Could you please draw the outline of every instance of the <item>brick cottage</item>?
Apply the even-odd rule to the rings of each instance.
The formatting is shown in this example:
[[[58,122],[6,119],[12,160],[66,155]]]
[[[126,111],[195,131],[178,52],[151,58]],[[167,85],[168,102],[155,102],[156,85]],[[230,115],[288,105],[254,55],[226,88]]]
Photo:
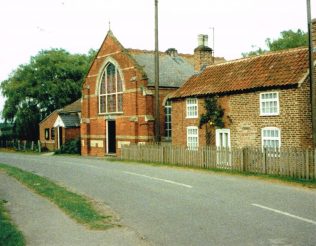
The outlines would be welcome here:
[[[39,129],[40,141],[42,148],[46,148],[51,151],[54,151],[60,148],[60,146],[69,140],[80,138],[80,131],[81,99],[76,101],[64,107],[65,108],[58,109],[53,112],[43,120],[39,124]]]
[[[153,140],[154,132],[154,76],[154,52],[124,48],[110,30],[106,36],[89,70],[82,88],[82,108],[81,137],[82,155],[88,155],[101,156],[119,153],[122,145],[133,143],[142,144]],[[178,54],[176,49],[168,49],[165,53],[159,52],[160,62],[160,123],[163,140],[170,140],[171,134],[171,107],[168,99],[169,95],[182,85],[186,81],[198,70],[213,62],[212,50],[206,46],[207,36],[200,34],[199,39],[200,44],[193,55]],[[215,63],[223,61],[223,59],[216,58]]]
[[[222,147],[272,147],[276,148],[285,147],[301,147],[306,148],[313,147],[310,92],[310,85],[308,75],[308,48],[297,48],[284,51],[267,53],[263,55],[241,59],[207,67],[202,73],[193,76],[179,89],[172,95],[172,145],[183,145],[193,148],[206,145],[208,135],[211,145]],[[215,127],[214,122],[210,122],[206,125],[199,127],[201,114],[205,113],[205,98],[217,98],[217,103],[224,111],[223,119],[224,127]]]

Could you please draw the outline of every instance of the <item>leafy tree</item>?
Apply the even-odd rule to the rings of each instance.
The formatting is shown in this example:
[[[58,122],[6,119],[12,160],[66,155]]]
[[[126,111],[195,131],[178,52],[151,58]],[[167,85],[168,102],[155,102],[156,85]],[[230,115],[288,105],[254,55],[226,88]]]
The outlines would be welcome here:
[[[308,38],[307,33],[306,33],[300,29],[299,28],[296,32],[292,30],[284,31],[281,32],[279,38],[275,40],[270,39],[272,38],[267,38],[265,41],[268,48],[268,50],[267,50],[260,48],[257,49],[249,52],[243,53],[242,54],[243,57],[247,57],[255,55],[259,55],[265,53],[269,51],[275,51],[293,48],[304,46],[307,46]]]
[[[242,54],[243,57],[247,57],[260,55],[265,53],[268,51],[261,48],[258,48],[258,49],[243,53]],[[252,48],[258,47],[253,45],[252,44]]]
[[[31,58],[28,64],[21,65],[11,74],[7,80],[1,82],[0,88],[6,99],[2,115],[5,120],[14,123],[16,132],[20,138],[34,140],[38,139],[38,123],[55,110],[64,106],[81,97],[81,86],[85,75],[89,67],[91,61],[96,51],[90,50],[88,55],[76,54],[72,54],[62,49],[52,49],[50,50],[42,50],[35,56]]]

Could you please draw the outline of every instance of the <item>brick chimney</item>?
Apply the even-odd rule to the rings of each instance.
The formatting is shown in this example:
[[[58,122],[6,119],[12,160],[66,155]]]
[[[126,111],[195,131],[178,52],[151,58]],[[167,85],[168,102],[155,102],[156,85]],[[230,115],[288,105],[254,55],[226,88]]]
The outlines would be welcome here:
[[[213,50],[209,47],[208,46],[208,35],[205,35],[201,34],[199,35],[198,36],[198,46],[194,51],[194,68],[196,72],[198,72],[202,70],[207,66],[213,64],[213,54],[212,56]]]

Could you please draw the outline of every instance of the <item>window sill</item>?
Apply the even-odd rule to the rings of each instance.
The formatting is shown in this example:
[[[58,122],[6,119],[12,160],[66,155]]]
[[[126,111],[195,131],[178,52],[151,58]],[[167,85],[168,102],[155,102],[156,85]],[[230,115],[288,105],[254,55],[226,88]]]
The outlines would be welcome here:
[[[259,115],[265,117],[268,116],[278,116],[281,114],[277,113],[275,114],[261,114]]]
[[[109,113],[98,113],[98,115],[102,116],[115,115],[121,115],[125,113],[122,112],[113,112]]]
[[[162,141],[165,142],[170,142],[171,143],[172,142],[172,138],[170,137],[162,137]]]

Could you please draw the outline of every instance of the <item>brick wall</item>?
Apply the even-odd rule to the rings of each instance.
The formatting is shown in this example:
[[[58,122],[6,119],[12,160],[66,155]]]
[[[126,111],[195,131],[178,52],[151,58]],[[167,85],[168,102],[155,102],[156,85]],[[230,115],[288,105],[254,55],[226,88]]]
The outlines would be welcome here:
[[[64,137],[65,135],[64,139],[63,143],[64,143],[69,140],[76,139],[80,138],[80,127],[74,127],[70,128],[63,129],[65,130],[64,133]]]
[[[254,146],[261,147],[261,129],[265,127],[277,127],[281,129],[281,147],[302,147],[307,148],[312,146],[311,113],[311,109],[309,99],[309,88],[308,83],[306,80],[299,88],[276,89],[261,92],[279,92],[280,112],[279,116],[260,116],[259,96],[260,92],[251,92],[247,93],[223,96],[219,97],[219,103],[225,110],[224,118],[225,128],[229,128],[231,132],[231,147],[237,147]],[[172,102],[172,140],[173,144],[186,145],[186,127],[191,126],[198,126],[200,119],[185,119],[186,108],[186,104],[185,100],[177,100]],[[199,142],[200,146],[205,145],[205,126],[199,130]],[[204,112],[204,98],[199,98],[199,115]],[[213,128],[212,135],[212,144],[215,144],[215,131]]]
[[[39,139],[41,143],[42,147],[46,147],[48,150],[53,151],[57,149],[57,131],[55,128],[55,139],[52,139],[51,134],[51,128],[53,128],[53,126],[58,116],[58,113],[55,111],[51,114],[44,120],[39,124]],[[45,129],[49,129],[49,139],[45,139]]]
[[[172,144],[175,145],[181,145],[186,146],[187,142],[187,127],[192,126],[199,126],[199,123],[200,117],[196,118],[186,118],[186,101],[185,99],[183,100],[173,100],[172,103]],[[201,129],[199,129],[199,145],[201,146],[206,144],[205,137],[205,127]],[[198,102],[198,114],[199,116],[205,112],[204,107],[204,99],[199,99]]]

